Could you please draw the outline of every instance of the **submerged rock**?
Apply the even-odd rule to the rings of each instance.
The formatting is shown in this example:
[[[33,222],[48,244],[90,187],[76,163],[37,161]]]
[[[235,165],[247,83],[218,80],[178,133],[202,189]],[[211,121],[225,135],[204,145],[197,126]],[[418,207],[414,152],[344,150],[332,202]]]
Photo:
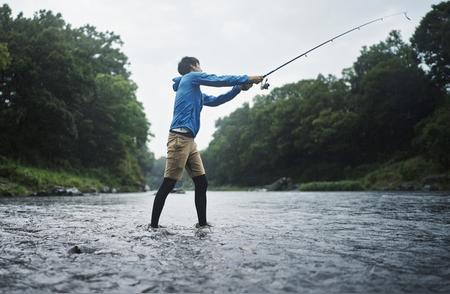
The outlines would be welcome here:
[[[103,186],[105,187],[102,187],[100,191],[102,192],[100,193],[118,193],[121,191],[117,188],[107,186]]]
[[[65,192],[67,194],[65,195],[72,196],[81,196],[84,194],[82,193],[75,187],[69,187],[71,188],[67,188]]]
[[[98,194],[98,190],[94,187],[89,187],[86,191],[87,193],[92,194]]]
[[[420,187],[416,184],[418,183],[412,182],[403,182],[398,185],[397,190],[402,191],[415,191],[420,189]]]
[[[439,175],[431,175],[423,178],[422,181],[422,189],[426,191],[431,191],[446,190],[450,189],[450,175],[445,174],[441,174]]]
[[[82,253],[81,249],[76,245],[72,247],[68,250],[69,255],[70,254],[78,254]]]
[[[298,188],[297,187],[293,182],[291,178],[287,177],[282,177],[271,184],[266,186],[267,191],[288,191],[295,190]]]
[[[55,186],[55,187],[48,191],[40,191],[32,193],[30,196],[83,196],[83,193],[79,191],[79,189],[75,187],[71,187],[67,188],[59,186]]]
[[[110,187],[106,186],[105,186],[101,188],[101,192],[104,193],[109,193],[110,189]]]

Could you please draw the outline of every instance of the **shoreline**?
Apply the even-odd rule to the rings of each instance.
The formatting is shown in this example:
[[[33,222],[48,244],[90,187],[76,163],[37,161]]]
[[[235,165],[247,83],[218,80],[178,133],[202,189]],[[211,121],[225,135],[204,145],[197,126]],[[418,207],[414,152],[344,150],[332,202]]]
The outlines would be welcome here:
[[[71,170],[42,168],[23,165],[13,161],[7,160],[0,163],[0,196],[73,196],[86,194],[109,193],[144,192],[148,190],[145,184],[130,186],[119,185],[121,180],[106,172],[91,170]],[[450,191],[450,173],[430,169],[416,174],[414,178],[404,176],[401,172],[396,172],[396,168],[408,162],[406,161],[380,167],[362,177],[352,179],[333,181],[313,181],[303,182],[286,178],[281,179],[290,183],[288,186],[270,184],[262,186],[210,185],[209,191],[302,191],[306,192],[365,191],[390,191],[394,192],[405,191],[417,192]]]

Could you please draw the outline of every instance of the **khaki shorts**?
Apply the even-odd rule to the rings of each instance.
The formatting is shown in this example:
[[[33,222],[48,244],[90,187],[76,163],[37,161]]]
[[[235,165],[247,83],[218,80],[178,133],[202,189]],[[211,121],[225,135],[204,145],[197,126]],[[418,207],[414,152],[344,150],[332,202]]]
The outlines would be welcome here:
[[[185,168],[191,178],[205,174],[205,170],[199,153],[197,150],[197,146],[193,138],[174,133],[169,133],[167,148],[167,156],[164,177],[176,180],[180,180]]]

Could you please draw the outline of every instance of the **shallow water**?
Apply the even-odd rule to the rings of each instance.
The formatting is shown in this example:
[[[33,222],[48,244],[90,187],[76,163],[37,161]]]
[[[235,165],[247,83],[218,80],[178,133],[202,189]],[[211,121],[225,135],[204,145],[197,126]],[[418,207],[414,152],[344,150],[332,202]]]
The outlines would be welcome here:
[[[215,226],[209,230],[198,231],[193,228],[196,218],[192,191],[182,195],[169,195],[160,222],[168,228],[157,232],[147,230],[153,199],[152,193],[103,195],[76,197],[0,198],[0,292],[144,292],[306,292],[450,292],[450,194],[414,193],[315,193],[293,192],[268,193],[250,192],[208,192],[208,218]],[[83,253],[77,254],[68,253],[76,244]]]

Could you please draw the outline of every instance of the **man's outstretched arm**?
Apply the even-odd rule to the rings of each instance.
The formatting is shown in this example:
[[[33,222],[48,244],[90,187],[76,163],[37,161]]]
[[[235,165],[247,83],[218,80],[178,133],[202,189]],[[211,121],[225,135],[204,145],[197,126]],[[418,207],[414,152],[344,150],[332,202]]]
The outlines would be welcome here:
[[[232,86],[242,85],[252,83],[258,83],[262,81],[262,76],[258,76],[236,75],[228,75],[218,76],[213,74],[209,74],[202,72],[198,72],[200,73],[195,73],[192,77],[192,83],[194,84],[217,87]]]
[[[238,95],[241,91],[241,87],[239,86],[234,86],[231,90],[225,93],[218,96],[215,96],[203,94],[203,105],[210,106],[214,107],[222,104],[227,102],[231,100]]]

